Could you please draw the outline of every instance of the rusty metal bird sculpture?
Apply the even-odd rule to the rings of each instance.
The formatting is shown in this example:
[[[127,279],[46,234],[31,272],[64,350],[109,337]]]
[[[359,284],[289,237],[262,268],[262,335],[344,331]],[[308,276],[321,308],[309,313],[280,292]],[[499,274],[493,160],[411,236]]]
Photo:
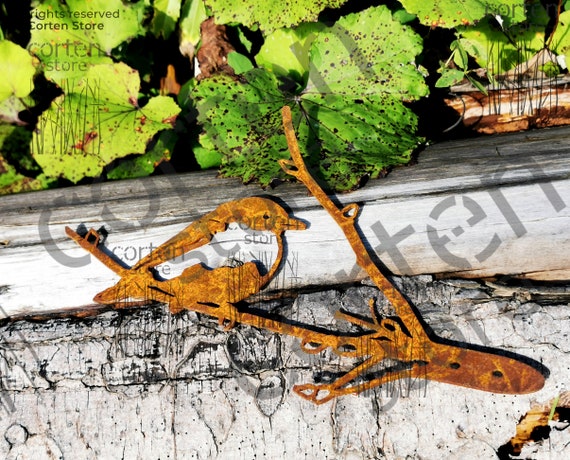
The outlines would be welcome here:
[[[194,222],[157,248],[130,268],[126,268],[99,247],[101,235],[92,228],[84,237],[66,226],[66,234],[121,277],[117,284],[95,295],[94,300],[99,303],[112,305],[116,308],[132,307],[154,301],[168,304],[172,313],[177,313],[185,309],[200,311],[200,305],[207,306],[205,313],[215,306],[220,323],[228,323],[231,328],[235,323],[235,304],[260,291],[273,278],[281,263],[284,251],[282,237],[284,230],[302,230],[307,227],[301,220],[291,218],[281,206],[272,200],[260,197],[251,197],[225,203]],[[275,233],[278,250],[276,257],[270,268],[263,274],[257,263],[252,261],[237,265],[212,268],[199,264],[186,268],[181,275],[170,279],[159,279],[154,271],[154,267],[209,243],[216,234],[227,230],[229,224],[234,222],[256,231],[269,231]]]
[[[357,227],[359,206],[355,203],[342,207],[337,206],[312,177],[303,160],[294,131],[289,107],[284,107],[282,112],[285,133],[292,160],[281,160],[280,164],[287,173],[301,181],[342,229],[356,256],[356,261],[367,273],[394,308],[396,316],[381,318],[377,315],[373,298],[369,302],[370,319],[338,311],[335,318],[359,327],[361,332],[348,334],[332,331],[263,313],[237,308],[237,303],[260,291],[278,271],[284,253],[283,234],[285,230],[301,230],[306,228],[305,223],[293,218],[278,204],[266,198],[247,198],[226,203],[199,219],[130,268],[125,268],[99,247],[100,234],[92,229],[84,238],[66,227],[67,234],[122,278],[117,284],[95,296],[96,302],[114,305],[118,308],[150,299],[168,304],[172,314],[186,309],[216,317],[226,329],[240,323],[282,334],[299,337],[303,352],[315,354],[329,348],[341,356],[359,359],[360,363],[340,377],[328,383],[295,385],[293,389],[300,396],[316,404],[321,404],[339,396],[359,393],[398,379],[425,379],[497,393],[518,394],[534,392],[543,387],[547,372],[540,364],[518,355],[487,347],[455,343],[430,334],[417,311],[395,287],[374,262]],[[211,268],[200,265],[189,266],[177,277],[167,280],[156,279],[153,267],[211,241],[214,235],[225,230],[230,222],[242,222],[255,231],[267,230],[277,234],[278,254],[270,269],[263,275],[255,262],[247,262],[239,266]],[[386,362],[398,364],[380,366]]]

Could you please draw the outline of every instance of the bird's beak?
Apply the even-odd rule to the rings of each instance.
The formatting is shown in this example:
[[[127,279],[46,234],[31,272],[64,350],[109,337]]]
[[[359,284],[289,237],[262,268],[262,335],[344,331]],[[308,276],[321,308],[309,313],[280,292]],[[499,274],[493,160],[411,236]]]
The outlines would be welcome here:
[[[307,229],[307,224],[301,220],[289,217],[283,224],[283,228],[286,230],[303,230]]]

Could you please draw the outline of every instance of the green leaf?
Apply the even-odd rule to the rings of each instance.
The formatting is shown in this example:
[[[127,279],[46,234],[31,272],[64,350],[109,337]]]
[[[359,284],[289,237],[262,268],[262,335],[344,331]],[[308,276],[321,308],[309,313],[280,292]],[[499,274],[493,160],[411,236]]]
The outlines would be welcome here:
[[[460,41],[455,40],[455,41],[451,43],[450,48],[453,53],[453,59],[455,63],[460,69],[467,70],[468,66],[468,55],[466,51],[462,46]]]
[[[245,56],[239,53],[233,51],[227,54],[227,60],[229,65],[234,71],[238,75],[250,70],[253,69],[253,65],[249,59]]]
[[[459,1],[455,0],[401,0],[401,3],[408,12],[416,15],[421,23],[433,27],[438,27],[451,28],[463,25],[471,25],[475,23],[486,15],[499,15],[506,19],[508,25],[521,22],[525,19],[525,0],[463,0]]]
[[[401,8],[394,11],[393,15],[394,19],[399,21],[399,22],[403,24],[407,24],[417,19],[416,15],[410,13],[403,8]]]
[[[180,16],[181,4],[181,0],[154,0],[153,2],[154,14],[151,29],[154,36],[159,37],[169,38],[176,28],[176,24]]]
[[[305,85],[309,70],[309,53],[311,45],[318,32],[326,27],[323,23],[318,22],[316,23],[304,23],[293,29],[285,28],[276,30],[267,36],[259,52],[255,58],[258,65],[262,66],[280,76],[292,78]]]
[[[303,92],[307,94],[313,92],[351,95],[356,98],[366,95],[389,93],[400,99],[413,100],[426,95],[429,91],[415,64],[415,58],[422,50],[422,40],[413,30],[393,19],[390,11],[385,7],[377,7],[343,17],[329,29],[318,34],[311,47],[311,66],[307,86]]]
[[[466,77],[472,85],[485,95],[489,94],[488,93],[488,92],[484,85],[476,79],[472,77],[468,74],[465,74]]]
[[[570,11],[565,11],[560,15],[558,25],[552,37],[551,42],[551,49],[556,53],[560,55],[564,55],[566,59],[567,64],[570,63]]]
[[[243,26],[238,26],[236,29],[239,42],[248,53],[251,53],[253,45],[253,42],[247,37]]]
[[[41,175],[36,178],[27,177],[17,172],[15,168],[11,165],[0,155],[0,195],[12,194],[24,192],[42,190],[48,188],[56,182],[52,179],[48,179],[45,175]]]
[[[158,166],[164,161],[169,161],[178,137],[174,130],[167,130],[160,133],[158,140],[152,148],[147,152],[143,154],[125,158],[120,160],[118,164],[113,169],[106,174],[109,179],[127,179],[148,176],[153,173]]]
[[[558,65],[553,62],[548,62],[542,66],[539,66],[539,70],[545,73],[545,75],[549,78],[553,78],[560,74],[560,69]]]
[[[455,84],[456,84],[465,78],[465,72],[461,70],[456,69],[446,68],[441,73],[441,77],[435,82],[435,87],[441,88],[446,87],[450,87]]]
[[[421,39],[410,29],[394,20],[386,7],[380,6],[340,19],[334,26],[319,33],[311,45],[308,83],[304,90],[296,94],[286,92],[275,74],[261,68],[252,70],[237,77],[218,75],[200,82],[192,93],[198,112],[198,120],[204,129],[199,142],[206,151],[219,151],[222,155],[222,174],[240,177],[246,182],[256,179],[264,186],[276,179],[286,179],[276,160],[290,157],[282,130],[281,107],[286,104],[292,108],[294,124],[302,150],[307,153],[309,162],[334,189],[345,190],[355,188],[365,176],[378,177],[387,167],[407,162],[421,140],[416,134],[417,118],[402,102],[416,99],[427,94],[427,88],[414,63],[415,56],[421,51]]]
[[[179,47],[182,54],[192,59],[194,56],[196,48],[201,39],[200,30],[200,25],[207,17],[203,0],[185,0],[185,1],[182,7],[181,18],[179,23],[180,35]]]
[[[0,102],[0,121],[19,124],[23,124],[19,117],[20,112],[27,108],[22,99],[15,96],[13,96]],[[29,96],[28,98],[30,105],[34,105],[34,101]]]
[[[24,127],[11,124],[0,123],[0,155],[10,164],[18,165],[20,170],[26,171],[26,174],[33,175],[39,174],[41,170],[31,156],[29,147],[32,136],[32,131]]]
[[[558,404],[560,399],[560,393],[552,400],[551,407],[547,421],[549,424],[553,419],[555,414],[558,408]]]
[[[64,95],[57,98],[39,120],[32,142],[32,154],[48,176],[61,177],[77,182],[83,178],[98,176],[106,165],[117,159],[130,154],[140,154],[144,152],[147,144],[158,131],[170,128],[180,109],[170,97],[160,96],[151,98],[144,107],[140,107],[137,99],[140,87],[140,80],[137,72],[124,64],[117,64],[92,66],[81,80]]]
[[[279,109],[285,102],[284,94],[279,91],[277,78],[263,69],[252,69],[237,80],[227,75],[216,75],[200,82],[193,92],[193,96],[197,104],[198,120],[205,130],[200,137],[200,144],[207,151],[219,151],[223,156],[221,170],[223,174],[233,177],[241,177],[245,183],[257,178],[262,184],[267,185],[276,177],[286,177],[280,171],[277,159],[288,157],[286,142],[280,127],[281,119]]]
[[[481,21],[475,26],[458,30],[460,37],[459,41],[465,50],[472,56],[481,67],[488,69],[490,74],[495,76],[510,70],[529,59],[544,47],[544,24],[526,24],[509,28],[506,32],[496,27],[487,17]]]
[[[337,8],[343,5],[347,0],[324,0],[317,2],[313,0],[286,0],[277,4],[271,0],[244,0],[237,2],[233,0],[204,0],[206,7],[210,8],[217,24],[240,23],[250,28],[258,27],[266,34],[283,27],[292,27],[304,22],[311,22],[316,21],[320,12],[327,8]]]
[[[2,40],[0,43],[0,67],[2,70],[2,78],[0,78],[0,102],[8,99],[12,97],[22,98],[28,95],[33,88],[33,79],[36,69],[33,63],[33,57],[24,49],[18,45],[8,40]]]
[[[318,118],[318,126],[322,130],[316,135],[314,126],[299,123],[301,115],[297,117],[299,125],[299,139],[305,146],[305,150],[312,154],[312,162],[325,180],[339,190],[349,190],[358,186],[362,178],[366,176],[377,178],[384,172],[387,167],[409,162],[411,153],[418,145],[420,140],[415,134],[417,123],[416,115],[390,94],[356,97],[349,95],[322,95],[312,94],[305,97],[308,116]],[[323,143],[319,152],[313,147],[319,142]]]
[[[208,169],[218,167],[222,164],[222,155],[214,150],[209,150],[199,145],[198,145],[193,148],[193,152],[196,159],[198,163],[202,169]]]
[[[46,0],[31,11],[31,39],[27,49],[41,60],[45,76],[62,87],[66,80],[72,82],[82,77],[91,65],[111,63],[110,54],[113,49],[123,42],[143,33],[142,20],[144,9],[144,2],[140,1],[133,4],[125,4],[120,0],[66,0],[67,7],[57,0]]]
[[[37,165],[30,156],[29,149],[29,141],[31,137],[31,133],[28,129],[18,126],[0,123],[0,195],[45,189],[54,184],[54,181],[41,174]],[[18,170],[14,165],[18,165]]]

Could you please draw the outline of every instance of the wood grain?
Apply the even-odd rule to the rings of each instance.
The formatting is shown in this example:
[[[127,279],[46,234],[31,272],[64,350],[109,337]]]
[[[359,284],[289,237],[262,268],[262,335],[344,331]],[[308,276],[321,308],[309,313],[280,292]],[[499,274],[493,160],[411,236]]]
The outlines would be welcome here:
[[[570,129],[566,127],[436,144],[421,152],[417,165],[396,169],[385,179],[371,181],[359,191],[337,197],[343,203],[357,202],[363,205],[358,222],[368,244],[392,273],[399,274],[438,274],[471,277],[518,276],[535,279],[561,280],[570,279],[570,206]],[[30,315],[85,308],[92,304],[92,297],[118,280],[116,276],[65,236],[64,226],[104,228],[109,233],[105,246],[129,266],[192,221],[226,201],[252,195],[270,195],[289,206],[293,215],[310,223],[310,228],[301,232],[286,232],[287,260],[269,290],[297,289],[350,283],[363,278],[364,274],[355,264],[355,257],[337,225],[300,184],[285,184],[266,192],[255,185],[244,186],[237,180],[216,178],[213,172],[167,175],[129,181],[106,183],[4,197],[0,199],[0,304],[6,316]],[[274,247],[266,235],[240,234],[237,228],[224,235],[210,248],[191,254],[185,263],[203,262],[215,266],[248,253],[270,258]],[[174,263],[163,274],[171,276],[184,264]]]

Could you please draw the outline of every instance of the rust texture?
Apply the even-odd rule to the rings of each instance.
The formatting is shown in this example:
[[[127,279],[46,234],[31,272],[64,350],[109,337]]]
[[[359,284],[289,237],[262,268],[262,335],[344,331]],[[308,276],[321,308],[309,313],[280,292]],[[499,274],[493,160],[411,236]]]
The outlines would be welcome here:
[[[448,343],[438,338],[430,338],[414,308],[382,273],[371,257],[356,226],[359,207],[355,202],[339,209],[318,185],[305,166],[296,138],[292,123],[290,108],[286,106],[282,111],[285,132],[292,160],[281,160],[281,166],[288,173],[302,182],[342,229],[356,256],[357,263],[364,269],[394,307],[398,318],[379,320],[374,313],[371,302],[372,321],[361,320],[345,315],[341,315],[347,320],[361,325],[370,330],[370,334],[364,337],[355,354],[367,358],[359,365],[332,383],[300,385],[295,388],[296,392],[314,402],[322,402],[343,394],[358,393],[389,381],[404,378],[423,378],[498,393],[517,394],[535,392],[544,386],[545,378],[538,365],[527,364],[524,358],[493,349]],[[363,376],[372,368],[386,358],[399,361],[403,368],[360,383],[354,383],[357,378]]]
[[[97,294],[94,299],[98,303],[113,305],[116,309],[148,304],[149,300],[168,304],[171,312],[176,313],[188,309],[218,317],[221,324],[231,326],[236,323],[237,313],[234,304],[243,300],[258,292],[269,282],[280,266],[283,254],[282,233],[287,229],[303,229],[307,226],[301,221],[291,218],[283,208],[269,198],[251,197],[221,204],[218,208],[192,223],[175,236],[161,245],[130,268],[126,268],[99,247],[100,234],[92,229],[83,237],[66,226],[66,233],[80,245],[121,277],[117,284]],[[155,274],[154,267],[189,252],[210,242],[215,234],[226,230],[231,222],[239,222],[253,230],[274,232],[279,250],[271,267],[262,275],[256,262],[248,262],[234,267],[227,266],[211,269],[199,264],[188,267],[177,277],[161,281]]]
[[[357,263],[364,269],[394,307],[397,317],[381,318],[377,315],[374,300],[369,301],[370,319],[337,310],[335,318],[359,327],[359,333],[341,333],[247,309],[236,304],[260,291],[278,271],[284,254],[283,233],[287,230],[304,230],[307,224],[290,216],[280,205],[267,198],[251,197],[225,203],[193,223],[130,268],[126,268],[100,247],[100,234],[92,229],[83,237],[67,227],[67,234],[121,277],[118,283],[96,295],[94,301],[120,308],[147,304],[150,299],[168,304],[171,312],[176,313],[186,309],[214,317],[228,329],[239,323],[299,338],[303,352],[315,354],[329,348],[340,356],[359,359],[358,365],[337,379],[327,383],[297,385],[292,389],[300,396],[319,405],[339,396],[359,393],[397,379],[427,379],[497,393],[519,394],[537,391],[545,384],[542,366],[520,356],[490,348],[453,343],[428,334],[417,312],[374,263],[357,228],[359,206],[355,203],[340,208],[330,199],[314,180],[304,164],[294,132],[289,107],[283,107],[284,128],[292,160],[280,160],[281,168],[302,182],[342,229],[356,256]],[[226,230],[231,222],[243,223],[253,230],[274,232],[279,250],[275,260],[263,275],[255,261],[232,267],[208,268],[202,265],[194,265],[184,270],[180,276],[167,280],[158,279],[153,268],[210,242],[215,234]]]

